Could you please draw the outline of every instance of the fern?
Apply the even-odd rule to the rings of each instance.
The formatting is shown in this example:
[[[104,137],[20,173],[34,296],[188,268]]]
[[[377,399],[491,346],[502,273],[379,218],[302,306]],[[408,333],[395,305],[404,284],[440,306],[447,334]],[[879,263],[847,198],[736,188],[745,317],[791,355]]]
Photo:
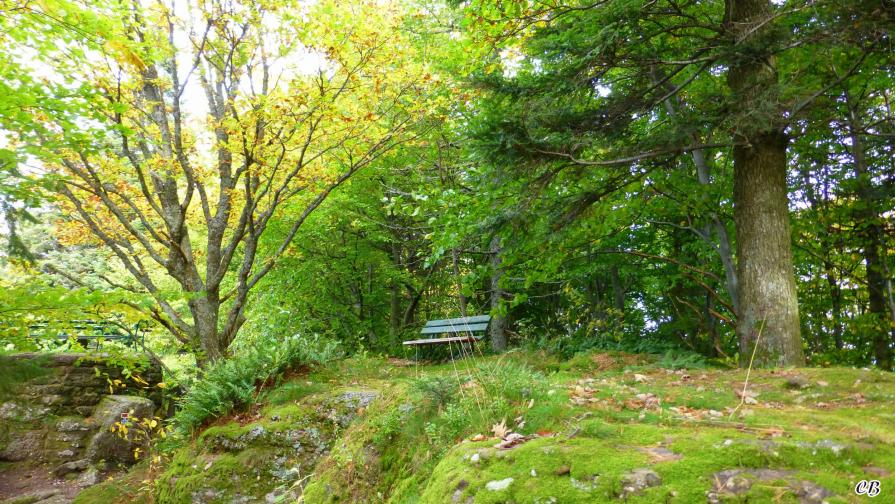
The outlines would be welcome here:
[[[174,423],[181,432],[190,433],[210,419],[222,417],[255,401],[258,385],[271,380],[277,381],[286,370],[304,365],[320,365],[332,360],[340,355],[337,343],[317,337],[308,338],[297,335],[283,340],[265,339],[257,342],[251,347],[241,349],[234,358],[219,362],[208,369],[204,374],[180,400]]]

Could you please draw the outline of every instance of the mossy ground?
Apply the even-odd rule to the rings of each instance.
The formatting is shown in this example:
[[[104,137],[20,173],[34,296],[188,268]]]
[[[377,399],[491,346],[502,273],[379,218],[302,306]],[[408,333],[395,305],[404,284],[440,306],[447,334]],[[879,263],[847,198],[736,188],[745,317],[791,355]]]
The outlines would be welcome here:
[[[736,469],[773,469],[772,477],[753,479],[739,495],[717,492],[719,502],[800,502],[799,485],[815,485],[828,491],[826,502],[860,502],[852,488],[861,479],[880,479],[884,496],[895,484],[895,375],[878,371],[840,368],[752,371],[744,402],[745,371],[724,369],[665,370],[656,358],[616,353],[591,353],[564,362],[545,354],[513,352],[506,354],[431,365],[374,358],[351,358],[302,376],[262,395],[258,407],[211,426],[176,450],[154,485],[156,502],[189,502],[197,488],[217,488],[222,502],[238,494],[260,498],[281,482],[271,480],[270,462],[284,453],[276,443],[235,443],[260,426],[269,434],[316,425],[328,448],[289,485],[303,502],[487,503],[568,502],[706,502],[708,492],[719,489],[718,473]],[[333,424],[321,407],[341,392],[354,389],[377,390],[380,396],[348,426]],[[652,469],[661,479],[661,484],[632,491],[624,488],[625,475],[639,468]],[[499,423],[526,437],[511,448],[500,449],[491,427]],[[298,464],[302,454],[295,452],[285,465]]]

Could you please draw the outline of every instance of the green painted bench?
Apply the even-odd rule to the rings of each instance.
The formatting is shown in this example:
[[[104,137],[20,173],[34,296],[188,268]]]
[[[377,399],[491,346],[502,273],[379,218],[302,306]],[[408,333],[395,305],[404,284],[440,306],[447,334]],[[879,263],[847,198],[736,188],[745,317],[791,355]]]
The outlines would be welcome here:
[[[142,344],[145,335],[138,323],[134,328],[136,334],[129,334],[113,322],[100,320],[73,320],[67,323],[55,324],[44,322],[35,323],[29,326],[30,332],[29,337],[35,341],[48,340],[61,343],[71,338],[75,339],[86,348],[90,342],[94,342],[96,348],[98,349],[102,341],[119,341],[132,348],[138,348],[138,343]]]
[[[473,343],[481,339],[487,330],[491,319],[490,315],[478,315],[467,317],[428,321],[421,331],[422,338],[403,342],[403,345],[408,346],[454,343]]]

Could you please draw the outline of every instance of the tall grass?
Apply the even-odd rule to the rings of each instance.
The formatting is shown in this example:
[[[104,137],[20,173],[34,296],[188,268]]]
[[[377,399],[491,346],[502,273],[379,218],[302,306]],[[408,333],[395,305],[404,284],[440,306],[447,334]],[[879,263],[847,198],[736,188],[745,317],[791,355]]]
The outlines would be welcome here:
[[[208,368],[179,401],[179,407],[173,421],[180,432],[190,434],[210,420],[224,416],[240,408],[255,402],[260,386],[271,381],[277,383],[285,372],[307,365],[320,365],[341,356],[337,343],[316,336],[310,337],[297,335],[284,339],[262,338],[253,345],[242,348],[236,356],[219,362]]]

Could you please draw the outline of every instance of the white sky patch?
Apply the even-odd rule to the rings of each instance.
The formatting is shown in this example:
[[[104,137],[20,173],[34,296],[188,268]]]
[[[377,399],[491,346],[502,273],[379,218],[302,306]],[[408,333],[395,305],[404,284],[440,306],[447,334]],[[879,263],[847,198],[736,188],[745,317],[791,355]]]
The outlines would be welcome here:
[[[500,59],[503,69],[504,77],[511,78],[516,76],[523,60],[524,56],[517,48],[508,48],[500,51]]]

